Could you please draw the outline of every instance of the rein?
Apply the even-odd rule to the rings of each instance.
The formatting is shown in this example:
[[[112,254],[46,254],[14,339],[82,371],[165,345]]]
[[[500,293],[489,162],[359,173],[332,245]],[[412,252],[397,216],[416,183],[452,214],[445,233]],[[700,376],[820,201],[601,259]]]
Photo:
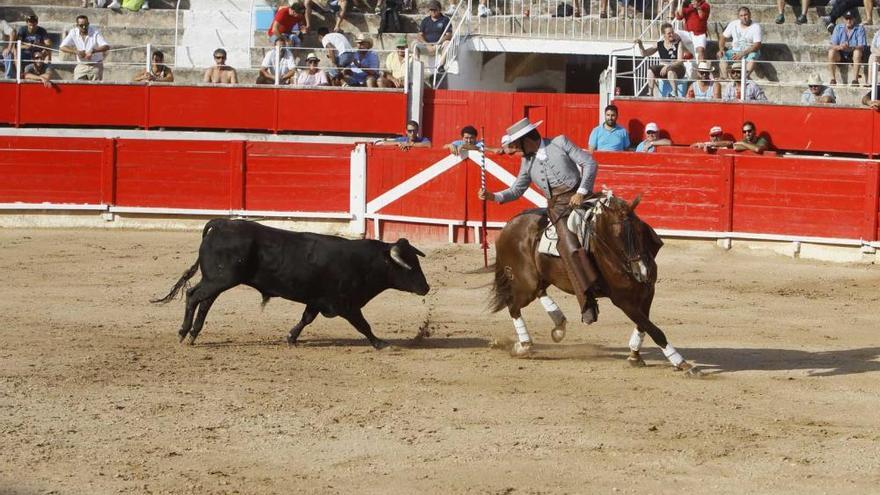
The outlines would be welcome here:
[[[614,249],[597,231],[595,224],[597,217],[602,214],[602,206],[608,206],[607,203],[600,202],[590,210],[589,222],[593,224],[592,228],[586,229],[590,236],[591,240],[595,242],[602,247],[605,255],[610,255],[617,259],[624,271],[638,281],[642,281],[646,274],[642,273],[639,263],[643,263],[642,254],[637,252],[633,225],[628,215],[617,223],[621,224],[623,229],[624,252]]]

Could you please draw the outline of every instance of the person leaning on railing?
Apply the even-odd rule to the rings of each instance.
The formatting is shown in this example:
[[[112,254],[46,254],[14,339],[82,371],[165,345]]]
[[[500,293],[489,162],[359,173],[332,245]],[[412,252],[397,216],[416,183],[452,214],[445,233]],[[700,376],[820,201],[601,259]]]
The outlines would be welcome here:
[[[761,154],[770,148],[770,143],[768,137],[764,134],[758,135],[756,127],[754,123],[750,121],[744,121],[742,127],[743,136],[742,140],[735,142],[733,145],[734,150],[739,151],[750,151]]]
[[[132,82],[164,82],[169,83],[174,81],[173,71],[168,66],[164,65],[164,53],[159,50],[154,50],[151,55],[151,65],[149,69],[145,69],[135,75]]]
[[[378,140],[374,144],[378,146],[397,146],[403,151],[416,147],[423,147],[427,148],[432,145],[429,139],[419,134],[419,125],[417,121],[412,120],[407,122],[406,129],[406,135],[393,138],[387,138]]]
[[[76,19],[76,27],[70,30],[60,45],[60,51],[75,55],[78,63],[74,70],[74,80],[102,81],[103,77],[103,62],[105,53],[110,50],[110,46],[104,38],[100,31],[90,25],[88,17],[80,14]]]
[[[31,56],[33,61],[23,68],[23,79],[27,80],[40,81],[47,88],[53,87],[52,79],[57,79],[57,76],[51,65],[46,62],[46,51],[42,50],[34,50]]]
[[[237,73],[233,67],[226,65],[227,55],[226,50],[219,48],[213,52],[213,57],[215,65],[207,69],[203,76],[203,83],[228,84],[238,84]]]
[[[722,128],[716,125],[710,128],[708,141],[694,143],[690,146],[693,148],[701,149],[708,152],[713,151],[717,149],[732,148],[734,144],[734,141],[724,138]]]

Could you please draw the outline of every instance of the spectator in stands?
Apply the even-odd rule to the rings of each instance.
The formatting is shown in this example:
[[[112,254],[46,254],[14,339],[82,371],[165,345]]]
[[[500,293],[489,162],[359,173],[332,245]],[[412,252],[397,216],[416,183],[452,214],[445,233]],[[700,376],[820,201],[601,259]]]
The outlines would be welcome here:
[[[812,73],[807,80],[808,87],[803,93],[801,99],[801,103],[806,104],[832,104],[836,103],[836,96],[832,88],[825,86],[819,74]]]
[[[843,15],[844,24],[836,26],[831,36],[831,47],[828,52],[829,69],[831,76],[829,83],[833,85],[837,84],[836,73],[838,63],[852,63],[851,85],[859,85],[860,66],[867,42],[864,27],[856,23],[852,13],[848,11]]]
[[[377,87],[377,81],[379,73],[379,56],[371,49],[373,45],[372,41],[368,35],[362,33],[356,38],[357,50],[350,66],[345,69],[345,82],[351,86],[358,86]]]
[[[734,141],[724,139],[722,127],[718,126],[713,126],[709,132],[709,141],[694,143],[690,147],[701,149],[708,152],[724,148],[732,148],[734,144]]]
[[[627,131],[622,127],[617,124],[618,110],[615,105],[607,105],[604,111],[605,121],[601,124],[593,129],[588,139],[589,151],[624,151],[632,145]]]
[[[797,15],[797,8],[800,7],[801,12],[796,17],[796,23],[798,25],[807,23],[807,13],[809,6],[810,0],[777,0],[777,4],[778,14],[775,19],[775,24],[782,24],[785,22],[784,9],[785,3],[789,3]]]
[[[164,82],[169,83],[174,81],[173,71],[168,66],[164,65],[164,53],[159,50],[154,50],[151,55],[151,65],[150,69],[145,69],[136,75],[133,80],[135,82]]]
[[[430,15],[422,19],[419,30],[418,41],[414,42],[412,46],[414,56],[417,60],[424,52],[431,56],[441,54],[451,38],[451,32],[446,30],[450,20],[447,16],[443,15],[440,10],[440,3],[436,0],[431,0],[428,4],[429,13]],[[435,64],[438,71],[442,71],[445,61],[440,56]]]
[[[763,91],[752,79],[745,79],[745,97],[743,98],[741,74],[741,65],[738,61],[730,66],[729,75],[731,81],[724,89],[722,97],[724,101],[740,100],[751,101],[767,101],[767,98]]]
[[[861,101],[862,105],[867,106],[874,110],[880,110],[880,100],[872,99],[872,95],[870,91],[864,95]],[[876,89],[878,98],[880,96],[880,84]]]
[[[877,30],[874,35],[868,51],[870,55],[868,59],[868,64],[866,68],[866,79],[869,85],[870,83],[870,69],[874,64],[876,62],[880,62],[880,30]]]
[[[656,151],[656,146],[668,146],[672,145],[672,141],[667,138],[659,138],[659,129],[656,123],[650,121],[645,128],[645,140],[644,140],[638,144],[635,151],[638,152],[652,153]]]
[[[675,13],[675,18],[684,21],[684,29],[676,32],[684,44],[694,54],[699,62],[705,59],[706,38],[710,6],[708,2],[704,0],[684,0],[679,8]]]
[[[453,154],[459,154],[465,150],[476,150],[499,154],[504,154],[508,152],[503,149],[506,145],[504,142],[504,137],[502,137],[502,148],[494,148],[486,146],[483,140],[477,140],[478,132],[474,126],[468,125],[461,129],[460,134],[461,138],[450,143],[445,147]],[[507,144],[509,144],[509,136],[504,135],[507,137]]]
[[[203,82],[207,83],[224,84],[238,84],[237,73],[233,67],[226,65],[227,55],[226,50],[219,48],[213,52],[213,56],[215,65],[205,71],[203,78]]]
[[[288,49],[287,38],[283,36],[278,36],[274,42],[274,48],[266,53],[260,67],[260,71],[255,82],[258,84],[275,84],[275,78],[276,70],[279,74],[279,84],[285,85],[290,84],[296,73],[297,62],[292,52]],[[276,56],[278,57],[276,65]]]
[[[51,66],[46,60],[47,56],[45,50],[33,50],[31,57],[32,61],[24,67],[23,74],[23,78],[27,80],[41,81],[46,88],[53,87],[52,79],[57,79],[57,76]]]
[[[13,41],[15,34],[15,32],[11,26],[4,20],[0,20],[0,42],[3,46],[2,52],[2,56],[0,56],[4,67],[4,74],[6,78],[15,78],[15,50]]]
[[[77,63],[74,70],[74,80],[102,81],[103,77],[103,63],[104,53],[109,50],[110,46],[97,28],[91,27],[87,16],[79,15],[76,19],[76,27],[71,29],[60,45],[60,51],[76,55]]]
[[[711,64],[707,61],[701,61],[697,67],[697,78],[690,86],[687,92],[687,98],[700,100],[717,99],[721,99],[721,83],[713,80],[713,70]]]
[[[758,135],[756,127],[754,123],[750,121],[744,121],[742,128],[743,136],[742,140],[738,141],[733,144],[733,148],[738,151],[743,151],[748,150],[760,154],[769,149],[770,145],[769,140],[765,135]]]
[[[26,19],[26,25],[19,27],[17,33],[15,33],[14,40],[22,40],[22,46],[21,54],[22,58],[21,64],[24,66],[30,63],[34,51],[39,51],[44,52],[43,48],[51,47],[52,43],[47,31],[43,27],[38,25],[38,16],[31,14]],[[51,52],[45,51],[43,54],[44,58]]]
[[[754,69],[755,60],[760,56],[760,50],[762,42],[762,29],[760,25],[752,21],[750,9],[743,6],[738,9],[738,20],[730,21],[719,40],[718,58],[722,60],[721,65],[722,74],[726,69],[726,62],[731,60],[737,62],[746,61],[746,74],[748,78]],[[730,48],[726,47],[728,38],[732,39]]]
[[[414,147],[430,147],[431,143],[429,139],[419,134],[419,125],[417,121],[412,120],[407,122],[406,131],[406,135],[395,138],[378,140],[375,144],[381,146],[395,145],[404,151]]]
[[[297,0],[292,0],[289,5],[283,5],[278,8],[273,19],[272,23],[267,32],[270,40],[273,44],[278,37],[283,36],[288,38],[293,46],[299,46],[300,42],[300,33],[308,33],[308,28],[304,15],[305,9],[304,5]]]
[[[405,80],[406,64],[406,52],[407,42],[405,36],[398,37],[395,44],[396,51],[388,54],[385,61],[385,70],[381,72],[377,82],[379,87],[388,88],[403,88]]]
[[[330,33],[326,27],[320,27],[317,32],[319,40],[327,51],[328,57],[336,68],[327,72],[331,80],[331,84],[337,85],[341,83],[341,73],[336,69],[349,67],[355,59],[355,51],[345,36],[339,33]]]
[[[314,52],[310,52],[305,59],[307,69],[298,71],[295,84],[299,86],[329,86],[330,82],[326,73],[319,68],[319,58]]]
[[[869,24],[873,24],[873,0],[836,0],[830,12],[827,16],[820,18],[820,22],[824,25],[829,34],[833,34],[835,29],[836,21],[839,17],[845,16],[847,12],[851,13],[856,12],[859,6],[864,6],[866,16],[865,23]]]
[[[687,52],[682,45],[680,38],[676,35],[673,26],[669,22],[661,25],[662,38],[656,45],[646,49],[641,39],[636,39],[635,42],[639,48],[642,56],[647,57],[657,53],[660,58],[661,63],[648,67],[649,96],[653,97],[657,78],[668,79],[671,86],[671,93],[672,97],[684,96],[678,94],[677,80],[683,78],[685,74],[684,59]]]

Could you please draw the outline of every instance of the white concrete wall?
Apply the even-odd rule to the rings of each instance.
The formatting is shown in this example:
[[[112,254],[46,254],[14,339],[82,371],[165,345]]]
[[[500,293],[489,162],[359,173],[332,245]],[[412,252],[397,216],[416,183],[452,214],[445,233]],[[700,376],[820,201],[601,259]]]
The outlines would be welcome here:
[[[191,0],[191,9],[183,12],[182,35],[178,41],[176,66],[181,67],[189,67],[206,68],[214,64],[212,55],[215,49],[221,47],[227,51],[227,64],[239,69],[244,69],[250,66],[250,52],[253,36],[251,9],[255,2],[254,0]]]
[[[448,88],[456,90],[478,90],[510,92],[538,87],[552,89],[558,92],[565,92],[566,78],[565,70],[548,70],[527,76],[517,78],[510,82],[505,81],[505,68],[507,53],[498,53],[484,64],[482,53],[464,48],[459,53],[459,74],[448,76]]]

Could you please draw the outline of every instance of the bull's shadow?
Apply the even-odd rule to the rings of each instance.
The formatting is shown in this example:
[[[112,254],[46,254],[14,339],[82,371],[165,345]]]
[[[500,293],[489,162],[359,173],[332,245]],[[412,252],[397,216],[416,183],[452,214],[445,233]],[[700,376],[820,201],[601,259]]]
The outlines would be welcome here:
[[[784,371],[807,370],[807,375],[813,377],[837,376],[873,372],[880,372],[880,347],[875,347],[811,352],[802,350],[758,348],[694,348],[681,346],[679,351],[688,359],[696,362],[706,374],[718,374],[742,371]],[[649,349],[647,345],[642,355],[647,359],[666,360],[657,349]],[[628,349],[618,348],[612,350],[623,353],[629,353]]]

